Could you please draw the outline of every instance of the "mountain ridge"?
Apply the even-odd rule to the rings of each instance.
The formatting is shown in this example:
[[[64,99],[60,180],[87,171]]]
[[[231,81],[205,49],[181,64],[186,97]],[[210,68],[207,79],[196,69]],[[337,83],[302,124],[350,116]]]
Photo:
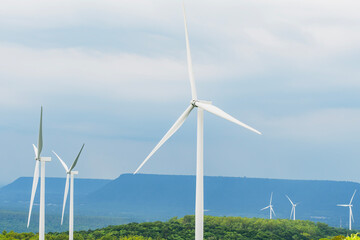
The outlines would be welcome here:
[[[204,182],[206,215],[221,216],[235,216],[268,218],[268,211],[259,211],[268,205],[271,192],[273,192],[273,205],[277,218],[290,218],[291,205],[284,195],[288,195],[295,202],[300,202],[296,209],[296,217],[299,219],[324,222],[337,227],[342,218],[343,226],[347,225],[348,213],[347,209],[337,207],[336,204],[349,202],[354,189],[360,189],[360,183],[349,181],[317,180],[298,180],[259,178],[212,176],[204,176]],[[120,217],[139,222],[161,220],[167,220],[175,216],[181,217],[194,214],[195,202],[195,175],[129,174],[122,174],[117,178],[113,180],[75,178],[75,214],[79,216],[95,216]],[[22,212],[28,212],[32,181],[32,177],[22,177],[0,189],[0,210],[14,210]],[[46,178],[46,214],[59,215],[61,212],[65,182],[65,178]],[[354,227],[360,227],[358,209],[360,209],[360,196],[355,194],[354,203],[354,216],[355,220]],[[36,212],[38,207],[36,205],[33,212]],[[37,195],[34,203],[38,202]]]

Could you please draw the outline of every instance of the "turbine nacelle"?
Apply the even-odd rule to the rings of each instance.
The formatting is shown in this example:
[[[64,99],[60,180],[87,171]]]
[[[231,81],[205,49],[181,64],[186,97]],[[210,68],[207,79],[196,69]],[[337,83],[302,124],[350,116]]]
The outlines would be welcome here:
[[[212,101],[200,100],[196,100],[194,99],[190,101],[191,105],[195,107],[198,107],[197,103],[199,103],[212,104]]]
[[[39,158],[35,158],[36,161],[43,162],[50,162],[51,161],[51,157],[41,157]]]

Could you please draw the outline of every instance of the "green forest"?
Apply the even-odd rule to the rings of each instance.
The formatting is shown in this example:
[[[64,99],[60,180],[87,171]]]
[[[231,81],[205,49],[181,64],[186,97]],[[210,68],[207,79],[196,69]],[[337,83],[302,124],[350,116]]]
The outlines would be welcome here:
[[[219,217],[205,216],[205,228],[204,239],[211,240],[311,240],[327,240],[360,239],[360,238],[354,235],[357,231],[349,231],[345,229],[331,227],[323,223],[316,223],[309,221],[298,220],[294,221],[285,219],[278,219],[272,220],[257,218],[227,217]],[[179,219],[175,217],[165,222],[155,221],[157,222],[133,223],[115,226],[110,226],[96,230],[78,231],[74,233],[74,240],[98,240],[161,240],[189,240],[194,239],[194,216],[186,216]],[[19,233],[3,231],[0,235],[0,239],[18,239],[27,240],[38,239],[37,235],[33,233]],[[61,233],[50,233],[46,234],[46,240],[63,240],[68,239],[67,232]]]

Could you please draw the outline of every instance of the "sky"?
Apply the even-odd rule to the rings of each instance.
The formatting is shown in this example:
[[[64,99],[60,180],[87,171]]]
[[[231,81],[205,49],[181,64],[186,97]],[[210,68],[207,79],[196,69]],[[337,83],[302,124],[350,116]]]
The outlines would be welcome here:
[[[43,156],[52,156],[52,161],[47,164],[46,175],[50,177],[65,177],[65,172],[60,163],[50,151],[55,150],[69,166],[85,142],[85,148],[77,166],[80,178],[102,178],[113,179],[124,173],[133,173],[152,149],[186,108],[192,98],[187,69],[185,40],[181,1],[149,0],[110,0],[96,1],[74,0],[3,0],[0,13],[0,185],[7,184],[19,177],[33,175],[35,163],[32,144],[37,142],[39,124],[40,106],[44,107],[43,123],[44,143]],[[353,0],[336,1],[330,0],[261,0],[185,1],[195,80],[199,98],[207,100],[237,118],[262,132],[261,136],[205,112],[204,147],[205,176],[237,176],[290,179],[313,179],[359,181],[360,153],[360,80],[360,16],[358,12],[360,2]],[[196,112],[194,111],[182,127],[142,168],[141,173],[168,174],[196,174]]]

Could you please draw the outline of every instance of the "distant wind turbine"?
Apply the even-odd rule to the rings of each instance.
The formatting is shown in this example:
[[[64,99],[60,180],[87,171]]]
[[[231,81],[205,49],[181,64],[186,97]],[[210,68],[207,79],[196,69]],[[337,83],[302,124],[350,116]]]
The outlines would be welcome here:
[[[273,209],[272,201],[273,193],[271,193],[270,202],[270,204],[266,207],[262,208],[261,211],[269,208],[270,214],[270,219],[272,219],[272,215],[273,213],[275,217],[276,215]]]
[[[350,204],[337,204],[337,206],[345,207],[349,207],[349,230],[352,230],[352,222],[354,222],[354,220],[352,210],[353,205],[352,204],[353,199],[355,194],[357,190],[355,190],[353,194],[349,203]]]
[[[45,240],[45,162],[50,162],[52,157],[41,157],[41,152],[43,147],[42,128],[42,118],[43,108],[41,107],[40,123],[39,132],[38,143],[37,147],[33,144],[35,155],[35,159],[36,163],[34,173],[32,188],[30,204],[29,211],[27,227],[29,227],[34,199],[37,188],[39,177],[39,163],[41,163],[41,171],[40,194],[40,202],[39,225],[39,240]]]
[[[61,226],[63,223],[64,214],[67,198],[67,197],[69,190],[69,177],[71,178],[70,185],[70,197],[69,218],[69,240],[73,240],[74,222],[74,175],[78,175],[78,171],[73,171],[77,163],[85,144],[83,144],[76,158],[70,168],[70,170],[68,167],[62,159],[53,151],[53,152],[59,160],[63,166],[66,172],[66,181],[64,194],[63,207],[62,211]]]
[[[300,203],[298,203],[294,204],[288,196],[286,194],[286,196],[290,202],[292,206],[291,214],[290,215],[290,220],[293,216],[293,220],[296,220],[295,215],[296,206]]]
[[[190,80],[192,100],[187,108],[151,152],[141,164],[134,173],[135,175],[155,152],[178,130],[187,118],[192,110],[196,107],[197,109],[197,153],[196,188],[195,224],[195,240],[203,240],[203,234],[204,228],[203,224],[204,218],[204,209],[203,168],[203,117],[204,110],[250,130],[256,133],[261,134],[260,132],[236,119],[210,103],[212,102],[206,101],[198,100],[193,73],[188,35],[185,12],[184,6],[183,5],[184,15],[185,33],[187,52],[187,59],[189,76]]]

